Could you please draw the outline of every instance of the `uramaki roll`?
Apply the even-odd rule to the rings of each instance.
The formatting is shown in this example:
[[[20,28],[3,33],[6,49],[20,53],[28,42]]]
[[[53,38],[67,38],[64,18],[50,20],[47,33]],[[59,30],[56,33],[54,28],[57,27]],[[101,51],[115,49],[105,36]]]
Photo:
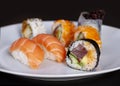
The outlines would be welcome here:
[[[64,20],[56,20],[53,25],[52,27],[53,33],[54,36],[57,37],[58,41],[59,39],[61,43],[66,47],[68,47],[68,45],[69,45],[71,41],[73,41],[74,34],[75,30],[75,26],[74,23],[70,22],[72,21]]]

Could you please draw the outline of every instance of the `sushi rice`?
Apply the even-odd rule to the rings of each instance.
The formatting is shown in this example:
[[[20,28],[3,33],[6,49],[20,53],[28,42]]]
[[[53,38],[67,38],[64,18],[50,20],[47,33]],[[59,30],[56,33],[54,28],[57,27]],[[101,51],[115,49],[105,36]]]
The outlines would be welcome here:
[[[72,43],[69,47],[66,60],[67,65],[71,67],[72,68],[80,70],[89,71],[94,69],[97,65],[99,60],[100,52],[99,48],[96,42],[90,39],[86,40],[88,39],[84,39],[82,40],[78,40]],[[86,53],[79,62],[78,58],[79,57],[77,57],[71,53],[73,49],[77,47],[80,43],[83,47],[84,45],[84,48],[88,51],[87,54]],[[91,43],[94,42],[94,44]],[[97,45],[97,49],[96,47]]]

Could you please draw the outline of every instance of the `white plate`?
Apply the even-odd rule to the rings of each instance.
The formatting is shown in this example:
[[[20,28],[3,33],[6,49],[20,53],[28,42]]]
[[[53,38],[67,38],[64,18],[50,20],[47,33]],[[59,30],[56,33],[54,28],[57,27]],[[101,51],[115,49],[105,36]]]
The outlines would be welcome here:
[[[120,69],[120,34],[120,30],[117,28],[109,26],[103,25],[102,28],[101,36],[103,44],[101,52],[100,60],[98,65],[96,69],[93,71],[89,72],[81,71],[69,68],[65,63],[58,63],[53,61],[47,60],[46,60],[41,64],[39,69],[37,70],[33,70],[28,67],[24,65],[12,58],[13,57],[9,54],[8,49],[10,47],[11,43],[17,39],[22,35],[20,34],[21,28],[21,24],[14,24],[12,25],[6,26],[1,28],[1,32],[0,49],[0,71],[3,72],[16,75],[23,76],[36,79],[47,80],[52,81],[71,80],[84,78],[92,76],[101,74],[110,72],[115,71]],[[51,21],[45,21],[44,23],[46,26],[48,33],[51,33],[51,25],[54,23]]]

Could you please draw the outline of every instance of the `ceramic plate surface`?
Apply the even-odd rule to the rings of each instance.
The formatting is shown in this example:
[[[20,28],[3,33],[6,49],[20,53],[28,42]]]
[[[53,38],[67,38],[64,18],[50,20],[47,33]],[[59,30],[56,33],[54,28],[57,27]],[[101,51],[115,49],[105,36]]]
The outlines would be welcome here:
[[[101,34],[101,38],[103,43],[102,45],[101,54],[98,66],[97,67],[94,71],[88,72],[76,70],[69,67],[64,63],[59,63],[52,61],[48,60],[44,60],[42,64],[41,64],[39,69],[37,70],[30,69],[28,66],[26,66],[13,58],[10,54],[8,50],[12,42],[21,37],[21,24],[12,24],[14,25],[10,25],[2,27],[1,28],[0,46],[0,71],[3,72],[16,75],[22,76],[30,78],[45,80],[54,81],[71,80],[84,78],[93,76],[118,70],[120,69],[120,29],[118,28],[113,27],[105,25],[102,26]],[[48,34],[49,33],[51,33],[51,27],[53,23],[53,21],[44,21],[45,26],[46,26]]]

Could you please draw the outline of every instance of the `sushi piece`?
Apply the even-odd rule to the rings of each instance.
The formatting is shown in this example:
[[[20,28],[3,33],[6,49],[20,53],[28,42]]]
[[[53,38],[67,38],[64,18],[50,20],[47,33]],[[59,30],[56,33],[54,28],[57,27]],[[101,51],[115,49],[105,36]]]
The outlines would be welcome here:
[[[89,71],[93,70],[97,67],[99,60],[100,54],[100,50],[98,45],[94,40],[90,39],[82,39],[80,40],[74,41],[69,47],[67,54],[66,62],[69,67],[76,69],[85,71]]]
[[[56,20],[53,25],[52,27],[53,33],[54,36],[57,37],[58,41],[59,39],[61,43],[66,47],[68,47],[68,45],[69,45],[71,41],[73,41],[74,32],[75,30],[75,26],[72,22],[67,20],[61,20],[63,19],[60,20]]]
[[[90,12],[85,11],[87,12],[81,12],[81,13],[78,20],[78,26],[83,25],[88,25],[93,27],[97,29],[99,33],[101,33],[101,29],[104,18],[105,15],[105,11],[103,10],[95,10]]]
[[[100,48],[102,47],[102,42],[100,36],[100,34],[94,27],[85,25],[86,26],[82,25],[84,26],[78,26],[78,28],[77,28],[75,33],[74,34],[74,42],[75,40],[84,39],[91,39],[95,41],[96,41]]]
[[[37,18],[29,18],[31,19],[24,20],[22,24],[22,29],[21,34],[22,32],[22,37],[31,38],[32,38],[41,33],[46,33],[46,30],[44,25],[41,19]]]
[[[65,48],[57,38],[49,34],[40,34],[38,35],[32,39],[37,43],[44,49],[45,53],[45,58],[59,62],[63,62],[65,60],[66,54]]]
[[[29,66],[29,67],[33,69],[37,69],[43,60],[44,58],[44,51],[33,41],[29,39],[25,38],[19,38],[19,39],[12,43],[12,44],[9,49],[9,51],[13,57],[22,63]]]

